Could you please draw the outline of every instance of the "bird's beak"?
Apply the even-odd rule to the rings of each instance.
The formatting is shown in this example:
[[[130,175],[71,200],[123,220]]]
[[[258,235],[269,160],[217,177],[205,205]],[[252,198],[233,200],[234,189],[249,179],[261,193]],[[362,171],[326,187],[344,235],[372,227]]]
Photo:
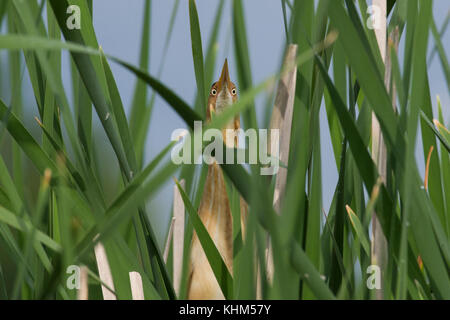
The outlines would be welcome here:
[[[218,82],[218,91],[220,94],[223,90],[224,89],[230,88],[231,84],[228,67],[227,59],[226,58],[223,66],[222,71],[220,78]]]

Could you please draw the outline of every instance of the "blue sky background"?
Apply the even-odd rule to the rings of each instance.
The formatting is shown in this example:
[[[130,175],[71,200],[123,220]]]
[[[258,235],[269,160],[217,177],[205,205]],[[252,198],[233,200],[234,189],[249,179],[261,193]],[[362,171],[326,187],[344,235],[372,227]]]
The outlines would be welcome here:
[[[279,0],[243,0],[253,81],[257,84],[277,71],[281,61],[285,39],[282,11]],[[106,52],[137,65],[139,60],[139,50],[143,17],[144,0],[94,0],[94,25],[99,43]],[[175,22],[172,38],[166,58],[161,80],[190,104],[195,98],[196,86],[192,57],[189,27],[188,0],[181,0]],[[157,97],[152,116],[146,149],[146,164],[168,144],[173,130],[186,127],[184,123],[163,100]],[[150,74],[157,75],[162,59],[163,49],[171,13],[175,0],[153,0],[151,18],[151,39]],[[320,116],[321,121],[323,208],[328,210],[338,177],[331,144],[325,110],[322,105]],[[226,1],[218,41],[218,51],[215,78],[219,76],[219,69],[227,56],[229,63],[231,77],[237,82],[236,66],[231,35],[232,30],[231,7],[232,1]],[[151,219],[160,226],[155,230],[159,239],[162,240],[169,220],[172,201],[173,183],[170,181],[150,204]],[[436,113],[436,94],[440,95],[447,125],[450,119],[449,93],[437,54],[428,68],[432,98]],[[196,0],[202,35],[203,47],[205,52],[218,1],[210,0]],[[127,112],[131,103],[136,78],[129,72],[112,62],[111,66]],[[450,0],[434,0],[433,14],[439,30],[450,9]],[[67,54],[63,54],[65,60],[63,76],[69,96],[71,90],[69,85],[70,77]],[[423,173],[424,164],[421,141],[419,139],[416,152],[420,169]],[[265,97],[263,93],[256,101],[257,112],[260,116],[265,105]],[[448,54],[450,44],[450,31],[441,39]],[[29,83],[25,83],[25,91],[31,95],[25,100],[35,105]],[[107,139],[100,128],[94,137],[98,141]],[[106,159],[114,156],[111,150],[106,150],[103,155]],[[431,33],[429,50],[434,44]],[[7,90],[6,95],[5,100],[9,101]],[[400,55],[404,52],[401,44]]]

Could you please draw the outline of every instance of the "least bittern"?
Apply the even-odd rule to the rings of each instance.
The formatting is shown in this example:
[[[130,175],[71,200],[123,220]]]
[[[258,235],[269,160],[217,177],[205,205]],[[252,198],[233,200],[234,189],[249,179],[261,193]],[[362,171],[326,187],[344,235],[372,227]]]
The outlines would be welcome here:
[[[233,262],[232,215],[222,170],[218,164],[215,162],[208,167],[208,172],[198,213],[222,257],[228,269],[232,274]],[[188,299],[225,299],[213,272],[196,234],[195,233],[192,240],[191,251],[188,290]],[[220,79],[212,85],[209,95],[207,106],[207,122],[211,119],[213,112],[218,114],[237,100],[237,87],[230,79],[227,60],[225,60]],[[240,128],[239,116],[238,116],[222,129],[223,139],[227,147],[238,147],[237,135],[232,132]],[[240,201],[242,229],[244,228],[247,211],[245,203],[241,197]]]

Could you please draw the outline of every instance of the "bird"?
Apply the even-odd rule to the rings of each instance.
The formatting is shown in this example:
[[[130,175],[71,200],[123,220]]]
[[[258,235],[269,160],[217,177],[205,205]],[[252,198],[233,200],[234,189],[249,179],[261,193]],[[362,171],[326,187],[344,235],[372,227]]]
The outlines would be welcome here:
[[[232,228],[233,224],[229,198],[227,194],[223,172],[220,166],[215,161],[208,166],[208,171],[200,204],[198,214],[222,257],[231,275],[233,270],[233,232]],[[225,298],[200,243],[196,234],[194,233],[191,244],[191,250],[189,267],[188,290],[187,296],[189,300],[221,300]],[[237,87],[230,79],[227,58],[225,60],[219,80],[213,83],[210,90],[206,108],[206,119],[208,123],[215,112],[218,114],[237,101]],[[240,128],[240,119],[239,115],[222,128],[223,141],[227,147],[238,147],[238,137],[234,132]],[[247,211],[247,205],[241,196],[240,200],[241,222],[242,233],[244,236]],[[231,129],[228,135],[226,129]]]

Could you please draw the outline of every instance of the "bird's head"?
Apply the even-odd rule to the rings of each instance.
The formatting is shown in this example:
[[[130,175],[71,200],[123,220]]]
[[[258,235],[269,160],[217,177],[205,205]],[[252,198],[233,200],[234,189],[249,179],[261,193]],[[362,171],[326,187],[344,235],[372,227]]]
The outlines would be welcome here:
[[[222,70],[221,75],[218,81],[214,82],[210,90],[208,101],[207,115],[210,119],[210,112],[213,111],[219,114],[223,109],[232,104],[237,100],[237,89],[235,83],[231,82],[228,67],[227,59],[226,58]]]

